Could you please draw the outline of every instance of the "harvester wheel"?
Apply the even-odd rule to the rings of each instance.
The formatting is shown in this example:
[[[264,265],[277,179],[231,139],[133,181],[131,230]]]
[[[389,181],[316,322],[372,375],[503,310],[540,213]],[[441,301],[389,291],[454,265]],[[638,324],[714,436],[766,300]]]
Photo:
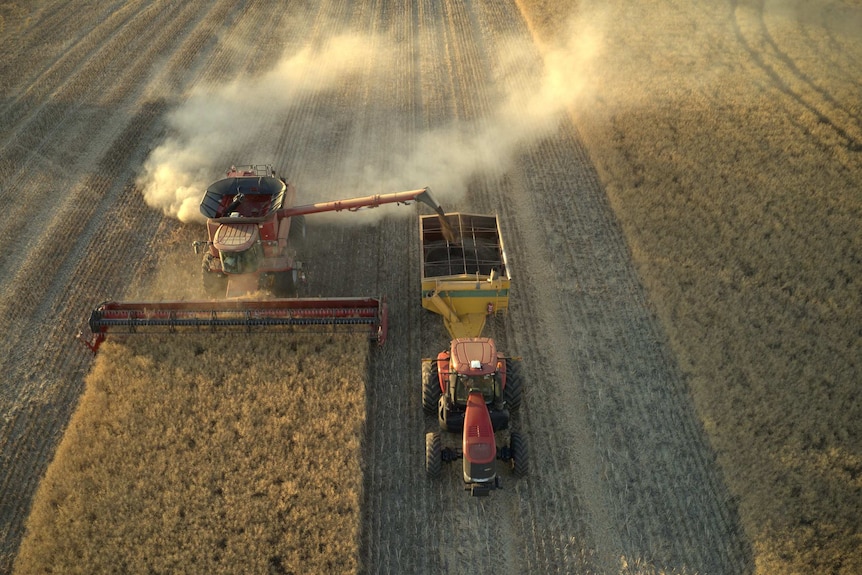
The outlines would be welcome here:
[[[522,387],[521,364],[520,360],[506,359],[506,385],[504,389],[503,398],[511,412],[517,411],[520,406],[522,398]]]
[[[211,254],[207,253],[204,257],[202,263],[202,285],[206,294],[211,297],[223,297],[226,289],[226,281],[225,277],[222,273],[211,271],[211,263],[214,258]]]
[[[294,270],[287,270],[289,271],[275,272],[274,277],[272,291],[275,296],[281,298],[295,297],[297,293],[294,277]]]
[[[437,412],[439,400],[441,392],[438,375],[438,365],[436,360],[423,362],[422,367],[422,398],[423,410],[429,414],[433,414]]]
[[[299,250],[302,246],[306,238],[306,223],[304,215],[300,214],[301,215],[292,216],[290,228],[288,234],[288,240],[292,248]]]
[[[510,449],[512,457],[512,469],[516,477],[523,477],[529,472],[529,455],[526,440],[519,432],[511,432],[510,437]]]
[[[436,478],[440,476],[442,464],[442,455],[441,438],[440,433],[430,432],[426,434],[425,459],[425,467],[427,476],[431,478]]]

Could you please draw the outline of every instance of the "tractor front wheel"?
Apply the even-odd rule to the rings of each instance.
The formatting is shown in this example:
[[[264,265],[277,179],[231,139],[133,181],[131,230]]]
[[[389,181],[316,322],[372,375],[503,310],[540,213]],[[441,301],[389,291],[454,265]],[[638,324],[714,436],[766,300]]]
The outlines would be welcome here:
[[[518,477],[524,477],[529,472],[529,457],[527,445],[525,438],[519,432],[511,432],[510,437],[510,450],[512,458],[511,464],[514,475]]]
[[[517,411],[520,406],[522,398],[522,388],[521,361],[510,359],[506,359],[506,385],[503,392],[503,398],[511,412]]]
[[[426,473],[429,478],[436,478],[440,476],[442,464],[442,446],[440,433],[432,432],[426,433],[425,460],[425,467]]]
[[[422,362],[422,400],[423,410],[428,414],[433,414],[437,412],[439,400],[442,392],[440,387],[438,373],[438,365],[436,360]]]

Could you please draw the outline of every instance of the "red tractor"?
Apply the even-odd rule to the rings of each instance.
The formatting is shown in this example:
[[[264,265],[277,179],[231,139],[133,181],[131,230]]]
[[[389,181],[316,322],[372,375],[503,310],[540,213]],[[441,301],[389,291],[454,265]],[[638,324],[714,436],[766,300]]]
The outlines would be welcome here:
[[[439,475],[442,463],[462,458],[464,480],[473,495],[485,495],[493,488],[500,488],[500,480],[496,472],[495,460],[499,459],[509,462],[515,475],[521,477],[528,472],[528,456],[524,438],[516,431],[509,432],[509,445],[498,450],[496,446],[495,433],[509,428],[510,414],[519,408],[521,401],[520,361],[497,352],[494,340],[489,338],[459,338],[451,340],[451,350],[438,353],[436,360],[423,361],[422,376],[423,390],[422,395],[423,407],[427,413],[436,413],[441,431],[463,434],[461,449],[443,448],[440,432],[426,434],[426,472],[433,477]]]
[[[529,462],[526,439],[519,432],[510,430],[510,413],[517,411],[521,404],[522,384],[520,360],[498,352],[494,339],[481,336],[487,316],[505,312],[508,307],[509,278],[496,217],[449,213],[445,218],[458,241],[450,241],[440,222],[421,217],[423,307],[443,316],[445,325],[452,338],[449,350],[440,352],[435,359],[422,360],[422,405],[427,414],[436,414],[442,432],[461,434],[460,446],[444,446],[441,431],[426,433],[426,473],[431,477],[439,476],[443,464],[462,459],[464,487],[474,495],[485,495],[502,485],[496,470],[496,459],[506,462],[517,477],[527,475]],[[497,434],[509,436],[498,448]]]

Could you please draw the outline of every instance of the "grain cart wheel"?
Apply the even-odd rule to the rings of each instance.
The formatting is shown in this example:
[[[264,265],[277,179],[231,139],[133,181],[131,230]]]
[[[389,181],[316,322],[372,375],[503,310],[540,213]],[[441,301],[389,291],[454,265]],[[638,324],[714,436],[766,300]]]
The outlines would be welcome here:
[[[522,387],[521,364],[520,360],[506,359],[506,385],[503,392],[503,398],[511,412],[517,411],[520,406],[522,398]]]
[[[440,476],[442,464],[442,459],[441,438],[440,433],[432,432],[426,433],[425,462],[426,475],[431,478],[436,478]]]
[[[529,472],[529,457],[527,444],[523,436],[517,432],[511,432],[510,437],[510,450],[512,458],[512,470],[516,477],[524,477]]]
[[[423,410],[429,414],[433,414],[437,412],[439,399],[441,395],[441,390],[438,375],[438,365],[436,359],[428,362],[423,362],[422,367],[422,398]]]

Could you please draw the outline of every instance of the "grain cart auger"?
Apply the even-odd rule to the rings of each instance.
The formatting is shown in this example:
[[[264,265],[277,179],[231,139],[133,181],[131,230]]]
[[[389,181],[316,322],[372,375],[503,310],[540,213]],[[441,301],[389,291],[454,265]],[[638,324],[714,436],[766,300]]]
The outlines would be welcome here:
[[[382,345],[386,339],[387,313],[384,299],[379,297],[297,298],[297,288],[304,278],[302,264],[297,258],[297,250],[305,238],[305,216],[309,214],[376,207],[388,203],[407,204],[416,200],[429,206],[437,213],[446,236],[452,238],[443,210],[427,188],[395,193],[352,198],[293,207],[296,189],[278,176],[270,165],[231,167],[224,178],[208,186],[200,205],[200,211],[206,217],[207,241],[194,242],[195,253],[204,252],[202,266],[204,289],[214,297],[227,296],[225,300],[128,302],[105,302],[92,312],[89,321],[91,336],[83,341],[95,354],[108,333],[130,333],[268,329],[324,326],[328,330],[369,330],[370,338]],[[276,299],[253,300],[240,298],[261,291],[271,293]]]
[[[491,490],[501,487],[501,479],[496,470],[496,460],[506,461],[516,476],[525,476],[529,467],[527,445],[522,433],[509,430],[510,414],[520,408],[522,387],[520,359],[509,357],[498,351],[493,338],[481,337],[487,317],[507,313],[510,279],[497,216],[452,213],[443,219],[420,216],[422,305],[442,317],[451,338],[449,349],[422,363],[422,405],[427,414],[436,413],[440,430],[426,434],[426,473],[431,477],[439,476],[443,464],[461,459],[465,487],[473,496],[488,495]],[[444,446],[442,432],[462,434],[460,445],[453,447]],[[509,438],[498,446],[496,436],[507,433]]]

